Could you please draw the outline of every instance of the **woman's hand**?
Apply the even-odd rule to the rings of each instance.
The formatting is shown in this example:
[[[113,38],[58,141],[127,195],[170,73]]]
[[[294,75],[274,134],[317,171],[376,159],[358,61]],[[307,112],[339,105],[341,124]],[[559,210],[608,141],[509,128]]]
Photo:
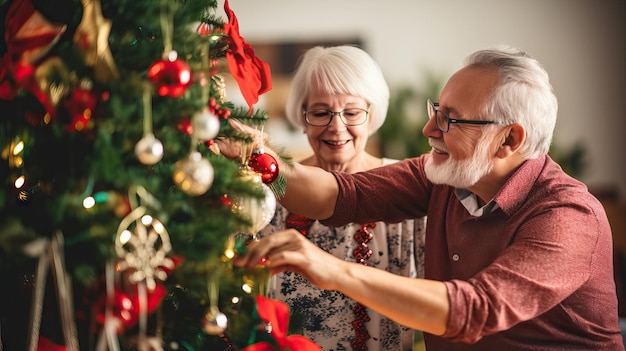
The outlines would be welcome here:
[[[303,235],[294,229],[280,231],[249,244],[247,254],[242,257],[238,257],[233,260],[235,265],[248,268],[254,268],[259,262],[263,262],[272,274],[288,271],[295,272],[321,288],[332,290],[336,288],[336,281],[341,275],[341,270],[348,263],[324,251],[315,245]]]
[[[227,158],[232,160],[241,158],[242,154],[242,147],[241,142],[236,141],[225,138],[216,138],[215,141],[219,148],[221,154]],[[248,134],[255,137],[256,141],[255,144],[261,142],[260,138],[266,138],[266,135],[260,135],[260,131],[256,129],[246,125],[240,122],[233,118],[229,118],[228,122],[232,129],[242,133]],[[252,148],[256,147],[252,144]]]

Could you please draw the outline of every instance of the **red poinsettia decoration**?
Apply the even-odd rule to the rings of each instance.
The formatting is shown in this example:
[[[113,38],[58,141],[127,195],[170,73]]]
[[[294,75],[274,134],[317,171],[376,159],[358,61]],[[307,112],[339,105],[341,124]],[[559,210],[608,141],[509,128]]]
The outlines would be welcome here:
[[[287,305],[280,301],[274,300],[257,295],[256,300],[258,313],[261,319],[271,325],[271,334],[278,346],[277,348],[273,345],[267,342],[262,342],[248,346],[240,351],[285,351],[289,350],[308,351],[321,351],[321,347],[306,337],[299,335],[295,335],[287,336],[289,317],[289,310]]]
[[[271,89],[271,74],[269,65],[257,57],[250,45],[245,42],[244,38],[240,35],[238,21],[233,11],[230,9],[228,0],[226,0],[224,6],[225,11],[229,21],[224,24],[224,31],[230,40],[229,45],[230,49],[226,54],[229,69],[232,75],[236,80],[243,96],[247,103],[251,113],[252,105],[258,102],[258,97]]]

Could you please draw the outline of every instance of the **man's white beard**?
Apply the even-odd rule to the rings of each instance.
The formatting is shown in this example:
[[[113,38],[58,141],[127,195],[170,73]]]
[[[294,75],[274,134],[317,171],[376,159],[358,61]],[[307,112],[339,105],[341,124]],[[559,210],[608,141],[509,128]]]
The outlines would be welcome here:
[[[431,156],[425,163],[425,174],[430,181],[436,184],[446,184],[456,188],[467,188],[476,184],[479,180],[490,172],[493,168],[493,164],[488,154],[489,143],[484,142],[479,142],[471,158],[464,160],[456,160],[450,157],[441,164],[435,164]],[[443,150],[447,151],[447,148]]]

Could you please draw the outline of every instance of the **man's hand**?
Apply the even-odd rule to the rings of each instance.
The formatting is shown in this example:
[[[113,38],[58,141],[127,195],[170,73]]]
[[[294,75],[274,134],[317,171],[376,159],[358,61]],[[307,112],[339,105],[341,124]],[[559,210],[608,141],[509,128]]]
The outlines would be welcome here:
[[[321,288],[331,290],[336,288],[335,282],[346,262],[320,249],[303,235],[294,229],[277,232],[262,239],[249,244],[247,254],[242,257],[237,257],[233,260],[235,265],[252,269],[261,262],[266,265],[271,274],[290,271],[298,274]]]

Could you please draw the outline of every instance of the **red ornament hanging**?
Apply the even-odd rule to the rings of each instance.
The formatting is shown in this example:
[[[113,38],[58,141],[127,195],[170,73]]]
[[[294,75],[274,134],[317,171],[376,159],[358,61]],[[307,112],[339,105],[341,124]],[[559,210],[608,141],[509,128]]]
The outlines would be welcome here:
[[[178,131],[186,135],[191,135],[193,131],[190,118],[183,118],[178,122],[177,127],[176,125]]]
[[[147,76],[155,87],[158,95],[176,98],[182,96],[190,84],[192,76],[191,71],[187,63],[182,60],[178,59],[176,51],[170,51],[160,60],[155,63],[148,69]]]
[[[228,195],[229,194],[223,194],[223,195],[220,199],[222,204],[227,207],[229,207],[231,206],[233,202],[232,201]]]
[[[199,35],[204,36],[210,35],[213,31],[213,26],[205,22],[202,22],[197,26],[196,31]]]
[[[92,82],[82,82],[78,87],[74,88],[70,96],[62,103],[67,110],[71,120],[65,129],[69,132],[84,132],[92,128],[92,118],[97,102],[97,96],[92,90]]]
[[[119,288],[114,288],[113,301],[109,301],[112,314],[112,318],[119,320],[118,334],[134,326],[139,321],[139,307],[140,305],[139,296],[134,285],[130,287],[135,290],[128,294]],[[153,313],[160,305],[167,292],[165,288],[158,283],[153,291],[148,291],[146,305],[147,313]],[[92,307],[97,322],[102,325],[105,323],[106,315],[107,297],[104,293]],[[182,261],[179,257],[174,263],[178,265]]]
[[[136,309],[137,307],[132,299],[125,293],[117,289],[115,289],[111,308],[112,316],[120,321],[120,324],[117,331],[122,332],[127,327],[132,326],[135,322],[137,313]],[[106,317],[106,301],[107,297],[104,293],[93,307],[96,316],[96,320],[99,324],[104,325]]]
[[[276,160],[273,156],[264,152],[263,149],[257,149],[253,151],[253,152],[247,165],[254,171],[260,174],[263,184],[270,184],[278,178],[279,172],[278,162]]]

